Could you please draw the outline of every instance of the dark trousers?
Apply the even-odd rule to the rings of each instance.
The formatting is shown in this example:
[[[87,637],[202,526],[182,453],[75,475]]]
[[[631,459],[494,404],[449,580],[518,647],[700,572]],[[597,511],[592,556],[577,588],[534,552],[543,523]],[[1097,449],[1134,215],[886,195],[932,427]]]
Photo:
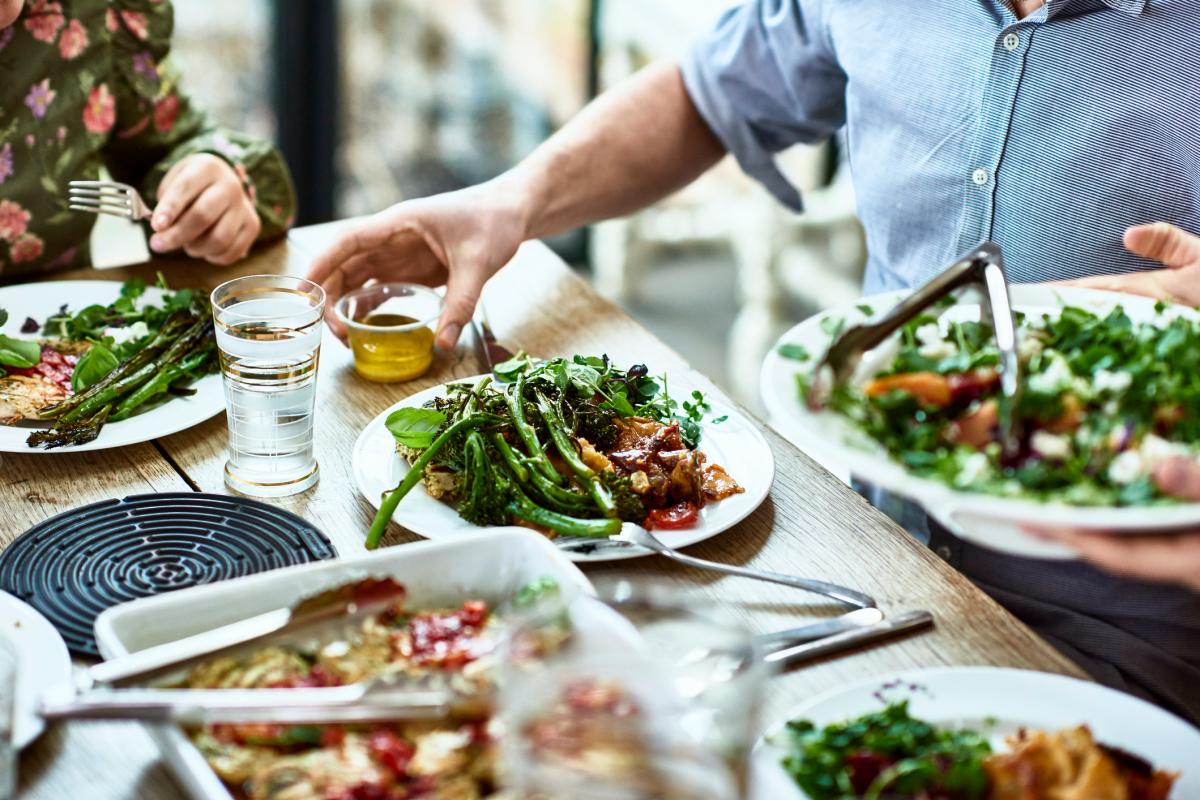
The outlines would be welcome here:
[[[993,551],[958,538],[911,503],[900,501],[868,484],[855,481],[855,489],[928,545],[949,563],[1101,683],[1148,700],[1200,726],[1200,594],[1185,588],[1126,579],[1108,574],[1082,562],[1030,559]]]

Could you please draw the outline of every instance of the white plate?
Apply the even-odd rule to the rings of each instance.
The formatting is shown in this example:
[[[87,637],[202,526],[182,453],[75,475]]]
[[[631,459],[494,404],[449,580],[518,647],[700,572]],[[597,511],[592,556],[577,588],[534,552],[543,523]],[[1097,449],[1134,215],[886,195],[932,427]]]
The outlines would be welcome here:
[[[451,541],[418,543],[379,551],[361,557],[297,566],[136,600],[103,611],[95,622],[95,636],[102,656],[111,658],[232,623],[270,610],[291,605],[306,596],[362,578],[390,576],[405,584],[411,608],[455,605],[475,597],[496,605],[511,598],[520,587],[542,576],[554,578],[568,598],[574,593],[594,591],[584,575],[544,538],[523,528],[499,528],[458,537]],[[230,794],[180,728],[173,725],[147,726],[183,786],[194,800],[233,800]]]
[[[21,749],[33,741],[43,730],[44,722],[36,712],[38,700],[51,689],[72,683],[72,665],[66,645],[57,631],[39,612],[10,594],[0,591],[0,637],[8,642],[17,657],[17,683],[15,697],[14,740],[17,749]]]
[[[986,667],[959,667],[888,674],[813,698],[788,712],[787,719],[810,719],[819,727],[848,720],[881,709],[885,703],[908,699],[911,715],[939,726],[970,726],[984,733],[983,724],[990,718],[996,723],[987,729],[995,751],[1003,751],[1003,739],[1021,727],[1054,731],[1087,723],[1098,741],[1127,750],[1150,761],[1156,768],[1182,773],[1171,796],[1178,799],[1200,797],[1200,731],[1154,705],[1100,685],[1058,675],[1021,670]],[[807,797],[779,765],[785,752],[768,741],[784,726],[782,722],[761,739],[752,756],[753,796],[762,800],[784,800]]]
[[[25,441],[35,425],[0,426],[0,452],[21,453],[43,453],[74,452],[105,449],[149,441],[169,435],[201,423],[224,410],[223,390],[220,375],[210,375],[193,384],[196,394],[186,397],[176,397],[125,420],[105,424],[96,439],[84,445],[43,450],[29,447]],[[41,324],[66,302],[69,311],[77,311],[91,304],[107,305],[119,297],[122,283],[114,281],[49,281],[0,288],[0,307],[8,311],[9,318],[0,333],[19,338],[36,338],[36,335],[21,334],[19,330],[28,316]],[[143,297],[152,302],[159,302],[164,291],[150,286]]]
[[[726,420],[717,424],[707,421],[701,424],[700,449],[706,454],[708,462],[719,464],[744,488],[744,492],[705,506],[700,512],[700,522],[691,528],[669,531],[656,531],[656,535],[670,546],[677,548],[695,544],[733,527],[756,509],[767,496],[774,476],[774,458],[769,446],[756,425],[736,410],[712,396],[706,387],[696,387],[673,375],[671,386],[682,390],[681,397],[697,388],[705,390],[712,406],[709,419],[727,416]],[[365,427],[355,444],[352,461],[355,479],[360,492],[378,510],[383,493],[395,488],[409,470],[409,463],[396,452],[394,439],[385,424],[387,417],[398,408],[418,406],[446,393],[446,384],[413,395],[383,411]],[[460,517],[454,507],[432,498],[420,483],[399,505],[392,520],[427,539],[451,538],[478,528]],[[610,561],[645,556],[644,552],[631,548],[631,552],[610,547],[594,553],[570,553],[572,560],[580,562]],[[454,382],[477,382],[482,375]]]
[[[1131,534],[1200,526],[1200,503],[1187,503],[1164,507],[1086,507],[958,491],[936,480],[913,476],[882,447],[843,417],[831,411],[811,412],[798,396],[796,377],[809,374],[828,346],[830,338],[821,328],[823,318],[845,318],[847,327],[867,320],[863,312],[853,306],[826,311],[790,329],[778,342],[804,345],[813,358],[803,362],[782,358],[774,347],[762,365],[761,391],[771,422],[801,447],[812,446],[844,463],[854,475],[916,501],[957,534],[983,545],[1019,555],[1041,558],[1071,558],[1075,555],[1066,548],[1031,537],[1022,530],[1022,524],[1035,523],[1066,528],[1102,530]],[[1038,285],[1016,285],[1010,288],[1014,309],[1032,314],[1057,313],[1064,304],[1083,307],[1102,315],[1120,304],[1134,322],[1168,320],[1173,315],[1195,315],[1193,311],[1174,306],[1160,317],[1152,299],[1096,290]],[[859,301],[881,315],[910,293],[906,291],[873,296]],[[954,315],[978,318],[978,306],[966,304],[951,310]]]

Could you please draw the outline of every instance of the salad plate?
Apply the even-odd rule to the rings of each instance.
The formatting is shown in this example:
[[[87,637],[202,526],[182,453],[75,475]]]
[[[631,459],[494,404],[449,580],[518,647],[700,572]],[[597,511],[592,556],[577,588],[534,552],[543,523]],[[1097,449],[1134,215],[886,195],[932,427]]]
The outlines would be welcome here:
[[[727,404],[713,397],[710,410],[699,424],[699,447],[710,464],[720,464],[745,491],[699,508],[699,519],[692,526],[671,530],[656,530],[656,535],[669,546],[677,548],[695,544],[725,531],[742,521],[760,505],[769,491],[774,475],[774,459],[769,446],[754,422]],[[363,497],[377,509],[381,506],[384,493],[392,491],[409,471],[410,462],[397,451],[396,441],[387,426],[388,417],[400,409],[421,407],[436,398],[445,397],[450,384],[444,384],[415,394],[384,410],[364,428],[354,446],[352,461],[356,484]],[[428,539],[451,539],[479,528],[461,517],[453,506],[430,495],[423,484],[418,484],[400,503],[392,518],[398,524]],[[590,552],[570,552],[568,557],[577,562],[618,560],[645,556],[648,552],[637,548],[602,547]],[[700,387],[699,381],[688,381],[681,375],[672,384],[672,391],[678,390],[684,396]],[[484,375],[451,382],[455,384],[476,384]]]
[[[30,744],[43,730],[44,722],[36,710],[39,698],[49,690],[72,684],[72,667],[70,657],[64,641],[48,620],[29,605],[10,594],[0,591],[0,636],[16,656],[16,685],[13,741],[18,750]]]
[[[993,754],[1009,753],[1013,745],[1007,739],[1025,731],[1059,732],[1086,725],[1096,742],[1140,758],[1158,770],[1178,774],[1171,797],[1186,798],[1200,796],[1200,776],[1195,756],[1200,750],[1200,732],[1177,717],[1145,701],[1095,683],[1048,673],[996,667],[955,667],[886,674],[812,698],[789,711],[784,720],[807,721],[815,732],[872,714],[906,701],[908,714],[939,729],[972,733],[975,746],[982,739]],[[786,756],[797,752],[787,733],[786,721],[767,730],[752,754],[752,796],[764,800],[811,800],[782,765]]]
[[[49,425],[26,422],[0,426],[0,452],[19,453],[50,452],[76,452],[111,448],[151,441],[194,426],[222,412],[225,404],[220,374],[208,374],[190,385],[196,392],[189,396],[179,396],[137,412],[127,419],[105,423],[96,438],[86,443],[48,450],[30,447],[26,440],[33,431]],[[40,334],[22,332],[30,318],[40,325],[48,318],[59,313],[64,304],[70,313],[94,304],[106,305],[120,297],[123,285],[120,281],[78,281],[52,281],[0,287],[0,308],[8,312],[8,319],[0,328],[0,334],[17,339],[38,339]],[[161,302],[167,292],[157,287],[147,287],[138,302]]]
[[[975,375],[996,376],[989,368],[987,332],[979,332],[979,303],[963,300],[910,323],[900,333],[864,356],[838,409],[836,401],[817,411],[809,407],[804,398],[813,370],[837,333],[887,312],[909,293],[895,292],[866,298],[853,306],[826,311],[785,333],[763,363],[760,388],[771,422],[800,447],[813,449],[846,466],[853,475],[915,501],[959,536],[992,548],[1028,557],[1070,559],[1073,552],[1029,535],[1027,526],[1106,531],[1132,535],[1200,526],[1200,503],[1175,502],[1155,495],[1150,473],[1161,458],[1198,451],[1154,431],[1154,413],[1131,407],[1144,399],[1125,359],[1138,360],[1141,370],[1170,370],[1181,361],[1159,357],[1156,350],[1187,342],[1200,318],[1192,309],[1164,305],[1148,298],[1070,287],[1015,285],[1010,288],[1013,306],[1019,316],[1026,403],[1056,404],[1047,423],[1036,423],[1024,464],[1013,471],[999,466],[997,451],[947,444],[955,421],[922,437],[883,439],[868,432],[861,421],[882,418],[896,430],[935,418],[929,406],[904,405],[904,392],[886,388],[904,369],[900,364],[920,364],[935,385],[944,377],[962,387]],[[965,386],[978,397],[965,406],[964,420],[986,400],[988,387]],[[1063,427],[1057,418],[1074,415],[1073,424]],[[1054,348],[1069,350],[1069,360]]]

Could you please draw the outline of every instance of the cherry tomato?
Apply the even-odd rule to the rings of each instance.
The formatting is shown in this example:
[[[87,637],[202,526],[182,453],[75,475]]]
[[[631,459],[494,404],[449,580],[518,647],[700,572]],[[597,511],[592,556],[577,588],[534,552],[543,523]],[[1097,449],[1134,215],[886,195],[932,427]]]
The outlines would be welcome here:
[[[699,510],[695,503],[685,500],[673,506],[663,509],[653,509],[648,513],[645,525],[648,529],[678,529],[693,526],[698,520]]]
[[[398,776],[404,775],[415,751],[412,745],[393,731],[388,729],[378,729],[370,734],[368,738],[368,748],[375,760]]]

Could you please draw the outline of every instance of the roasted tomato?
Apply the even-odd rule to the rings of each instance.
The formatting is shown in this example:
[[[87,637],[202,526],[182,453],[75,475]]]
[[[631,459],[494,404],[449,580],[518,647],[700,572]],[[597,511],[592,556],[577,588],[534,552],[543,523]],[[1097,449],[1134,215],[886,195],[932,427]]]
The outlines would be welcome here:
[[[940,408],[949,404],[953,397],[951,385],[946,377],[932,372],[913,372],[875,378],[864,387],[865,394],[870,397],[882,396],[893,391],[900,391],[911,395],[925,405]]]
[[[699,509],[695,503],[688,501],[683,501],[667,508],[659,509],[653,509],[648,513],[645,524],[648,529],[678,529],[690,527],[698,521],[699,515]]]
[[[415,752],[413,745],[390,729],[382,728],[372,732],[368,738],[368,747],[373,759],[399,777],[406,774],[408,766]]]
[[[949,424],[946,430],[946,437],[951,443],[968,445],[980,450],[996,439],[996,429],[998,425],[998,406],[996,400],[988,400]]]

